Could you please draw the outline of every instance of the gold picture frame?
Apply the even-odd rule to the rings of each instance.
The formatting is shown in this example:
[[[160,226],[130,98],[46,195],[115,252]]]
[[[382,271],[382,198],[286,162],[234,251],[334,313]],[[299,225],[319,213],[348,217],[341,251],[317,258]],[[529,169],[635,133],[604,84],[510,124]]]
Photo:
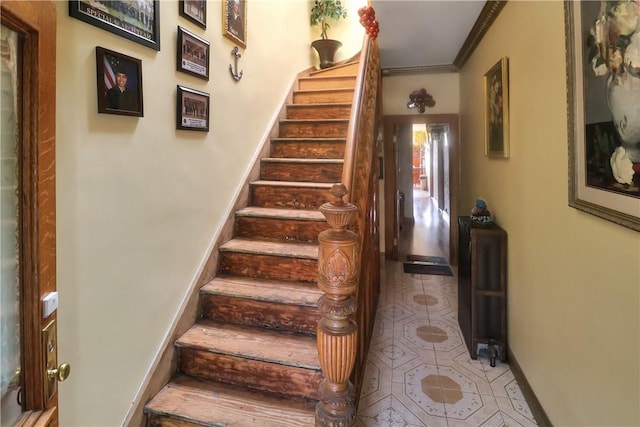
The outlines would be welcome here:
[[[640,231],[640,171],[640,157],[637,156],[640,142],[625,144],[616,128],[615,114],[624,116],[625,130],[629,133],[640,128],[640,121],[628,106],[614,107],[614,100],[608,101],[607,90],[617,90],[616,99],[638,99],[637,94],[623,86],[611,88],[611,84],[620,74],[629,73],[626,69],[626,49],[611,43],[618,49],[597,49],[597,44],[588,42],[594,23],[606,24],[610,16],[605,14],[602,20],[597,20],[599,14],[603,13],[600,2],[582,1],[569,1],[564,3],[565,11],[565,23],[568,135],[568,202],[569,206],[636,231]],[[603,54],[615,54],[624,66],[615,69],[616,62],[602,58]],[[604,43],[608,43],[607,37],[618,37],[616,33],[605,33]],[[639,78],[628,74],[622,78],[635,79]]]
[[[485,120],[485,155],[497,158],[509,158],[509,83],[508,58],[503,56],[484,76],[484,98]]]
[[[222,0],[223,14],[223,35],[238,44],[243,48],[246,48],[247,42],[247,0]]]

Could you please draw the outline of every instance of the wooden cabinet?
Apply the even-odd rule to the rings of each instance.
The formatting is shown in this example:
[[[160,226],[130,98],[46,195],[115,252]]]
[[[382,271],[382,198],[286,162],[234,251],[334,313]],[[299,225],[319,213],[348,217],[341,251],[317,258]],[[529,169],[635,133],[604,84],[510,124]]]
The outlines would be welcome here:
[[[507,233],[495,224],[477,224],[468,217],[458,217],[459,235],[458,278],[458,320],[466,344],[472,358],[477,359],[479,344],[486,344],[490,357],[491,366],[495,366],[495,360],[498,356],[502,362],[506,362],[507,330],[506,318],[507,314],[506,254],[507,244]]]

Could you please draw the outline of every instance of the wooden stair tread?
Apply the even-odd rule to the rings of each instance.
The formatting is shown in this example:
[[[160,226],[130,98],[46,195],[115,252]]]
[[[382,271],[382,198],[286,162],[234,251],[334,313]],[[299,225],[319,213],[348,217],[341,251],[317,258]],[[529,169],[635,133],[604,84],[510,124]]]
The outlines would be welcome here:
[[[287,105],[287,108],[302,109],[311,109],[320,107],[335,106],[352,106],[352,102],[330,102],[326,103],[320,103],[298,104],[291,104]],[[303,90],[303,92],[314,91],[312,90]]]
[[[293,91],[294,94],[309,93],[317,93],[338,92],[353,92],[355,88],[319,88],[317,89],[297,89]],[[335,102],[330,102],[333,103]]]
[[[317,307],[318,298],[324,294],[317,286],[305,283],[291,282],[286,282],[275,280],[258,279],[249,277],[221,275],[215,278],[201,288],[201,292],[211,295],[222,295],[285,304],[292,304],[313,307]]]
[[[357,78],[357,74],[344,74],[340,75],[331,75],[327,76],[323,75],[317,75],[306,77],[300,77],[299,80],[313,80],[317,79],[320,80],[327,79],[329,80],[338,78],[351,79],[355,79]]]
[[[314,425],[315,401],[298,398],[281,396],[216,382],[199,380],[180,375],[167,384],[146,406],[145,411],[150,414],[165,415],[175,419],[191,422],[197,425],[216,426],[246,426],[281,427],[284,419],[289,427],[310,427]]]
[[[314,70],[310,72],[310,77],[318,77],[324,74],[328,75],[337,76],[350,75],[353,73],[343,74],[330,74],[336,72],[343,68],[347,68],[351,67],[355,65],[359,65],[359,60],[354,60],[354,61],[337,64],[331,67],[323,69]]]
[[[266,218],[272,218],[290,220],[313,221],[326,221],[324,215],[318,210],[288,209],[272,208],[256,207],[250,206],[237,211],[236,212],[236,216],[246,216]]]
[[[176,340],[176,347],[185,347],[203,350],[209,352],[236,356],[259,361],[314,370],[320,370],[316,337],[280,332],[268,329],[226,323],[222,324],[202,319]]]
[[[260,159],[262,162],[271,163],[289,163],[312,164],[328,164],[326,163],[335,164],[343,164],[345,160],[341,159],[335,159],[313,158],[279,158],[272,157]]]
[[[289,243],[269,241],[264,241],[242,238],[235,238],[223,244],[220,248],[220,252],[239,252],[249,254],[254,254],[313,259],[318,259],[318,245],[301,243]]]
[[[300,142],[307,141],[314,144],[316,143],[329,142],[346,142],[346,138],[342,137],[321,137],[317,138],[303,137],[273,137],[270,141],[296,142]]]
[[[331,189],[334,184],[330,183],[305,182],[293,181],[278,181],[262,180],[252,181],[252,185],[265,185],[281,187],[291,187],[312,188],[316,188]]]
[[[307,124],[328,123],[349,123],[349,118],[341,119],[332,119],[320,118],[318,119],[281,119],[279,123],[292,124]],[[343,137],[338,139],[344,139]],[[325,139],[327,138],[322,138]]]

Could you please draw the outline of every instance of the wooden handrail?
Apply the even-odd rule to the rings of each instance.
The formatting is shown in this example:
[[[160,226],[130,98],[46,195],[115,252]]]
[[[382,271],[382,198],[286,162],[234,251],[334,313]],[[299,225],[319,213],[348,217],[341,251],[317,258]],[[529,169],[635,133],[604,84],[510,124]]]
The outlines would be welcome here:
[[[380,268],[377,204],[378,180],[378,153],[377,140],[380,111],[380,63],[377,42],[368,38],[364,40],[349,123],[342,178],[343,182],[335,185],[332,190],[334,202],[324,204],[321,210],[332,228],[319,235],[318,285],[325,293],[318,303],[323,316],[318,325],[318,348],[320,364],[325,378],[320,387],[319,393],[320,401],[316,409],[316,426],[350,426],[355,423],[357,402],[363,378],[365,361],[373,328],[379,292]]]

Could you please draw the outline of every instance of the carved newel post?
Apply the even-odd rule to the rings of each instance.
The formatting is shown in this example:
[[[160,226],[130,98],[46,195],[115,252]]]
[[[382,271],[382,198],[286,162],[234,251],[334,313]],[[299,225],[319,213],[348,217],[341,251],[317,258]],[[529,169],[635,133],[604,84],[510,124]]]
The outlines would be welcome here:
[[[319,300],[319,307],[324,317],[318,322],[317,339],[320,365],[325,378],[321,383],[319,393],[320,401],[316,408],[316,426],[329,427],[343,427],[352,426],[355,422],[356,413],[353,384],[348,380],[354,366],[357,341],[357,324],[349,316],[356,311],[357,305],[354,295],[357,289],[360,266],[358,238],[356,234],[347,230],[347,226],[354,221],[358,209],[352,204],[343,202],[343,197],[348,193],[343,183],[333,184],[331,192],[334,197],[332,202],[323,204],[320,209],[331,228],[320,233],[319,238],[319,254],[318,261],[319,269],[318,286],[325,293]]]

